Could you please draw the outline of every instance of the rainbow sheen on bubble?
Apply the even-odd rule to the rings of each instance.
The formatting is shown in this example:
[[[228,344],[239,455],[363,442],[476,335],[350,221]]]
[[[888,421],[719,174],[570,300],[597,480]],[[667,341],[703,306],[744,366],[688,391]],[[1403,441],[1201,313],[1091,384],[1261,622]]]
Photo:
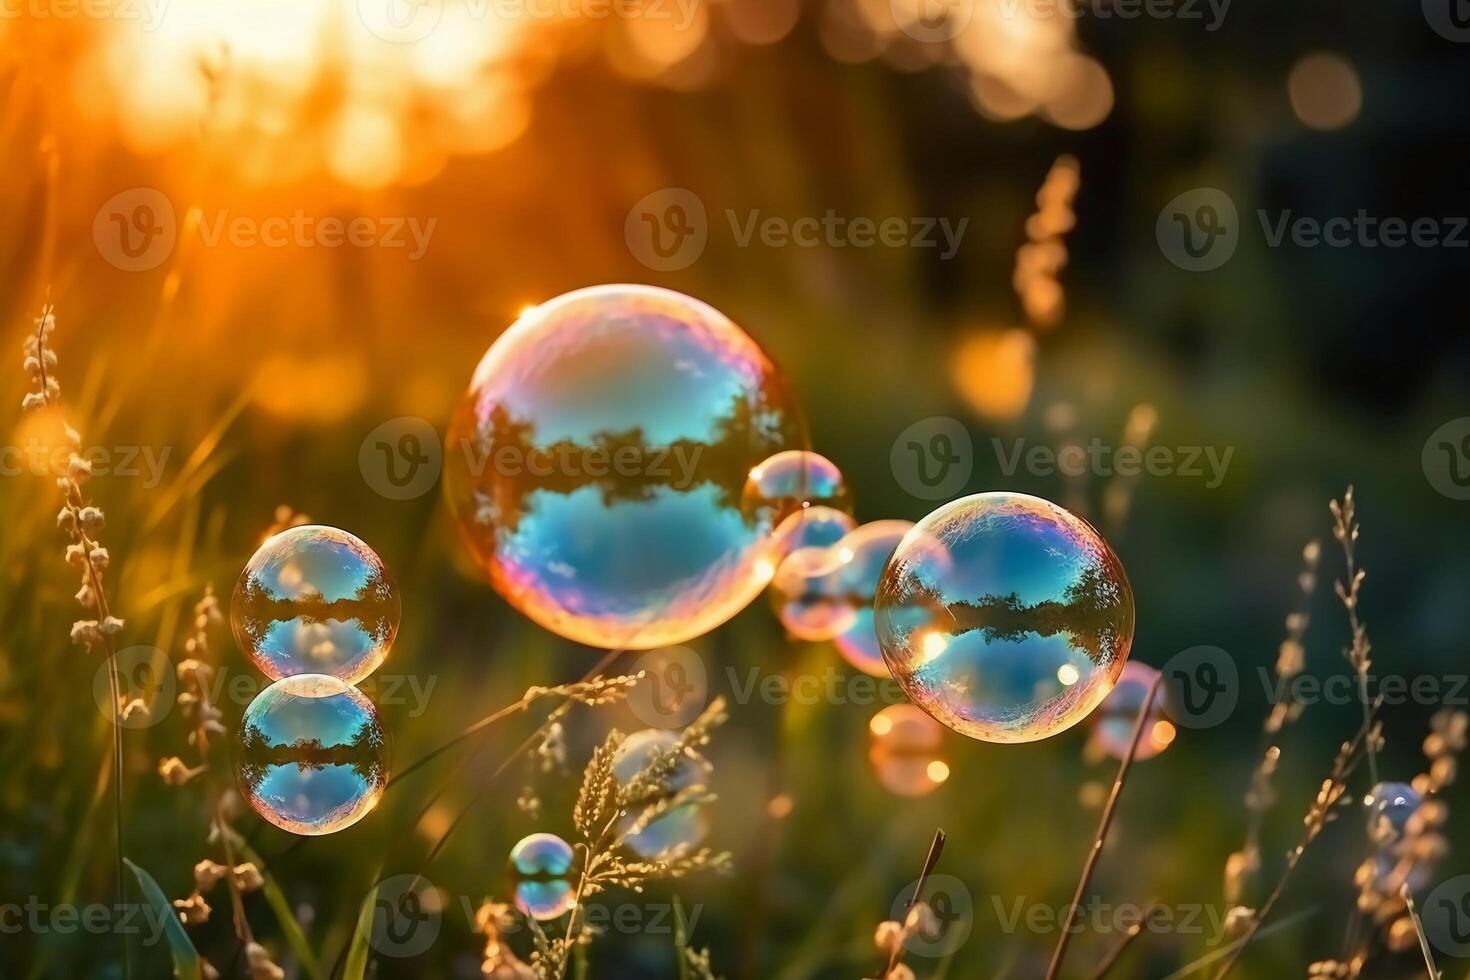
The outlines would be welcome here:
[[[747,513],[756,513],[776,526],[803,508],[820,506],[852,514],[852,497],[841,471],[826,457],[808,450],[788,450],[774,455],[751,470],[742,495],[742,508]]]
[[[752,339],[718,310],[677,292],[647,286],[611,285],[574,291],[527,311],[488,349],[450,426],[446,449],[445,491],[462,539],[497,591],[535,622],[564,637],[593,646],[645,649],[681,643],[721,625],[764,589],[775,569],[770,514],[743,511],[742,497],[751,469],[782,450],[802,448],[800,420],[785,380]]]
[[[897,795],[914,798],[930,794],[949,778],[950,770],[943,756],[943,730],[935,720],[918,708],[907,704],[896,704],[883,709],[869,721],[870,741],[869,759],[876,778],[885,789]]]
[[[875,604],[875,627],[885,661],[912,701],[947,726],[970,737],[989,742],[1027,742],[1049,737],[1078,723],[1104,700],[1128,657],[1134,631],[1134,602],[1124,569],[1105,541],[1089,524],[1049,501],[1021,493],[980,493],[945,504],[919,522],[900,543],[884,570]]]
[[[781,556],[788,556],[795,551],[807,548],[828,549],[857,526],[855,519],[843,511],[823,506],[812,506],[790,514],[777,527],[773,537]]]
[[[277,681],[258,694],[245,711],[236,737],[235,774],[242,794],[261,817],[281,829],[298,835],[317,836],[338,832],[358,822],[378,804],[388,780],[388,744],[374,705],[361,692],[336,677],[303,673]]]
[[[642,812],[631,812],[621,820],[619,830],[627,834],[625,842],[629,848],[642,857],[652,860],[681,848],[692,847],[702,841],[708,831],[707,817],[702,807],[683,803],[651,821],[641,831],[631,832]],[[647,729],[628,736],[615,752],[612,762],[613,773],[620,784],[626,785],[660,756],[678,747],[679,735],[669,730]],[[706,759],[686,748],[679,755],[671,773],[664,781],[668,798],[696,786],[706,786],[713,769]],[[660,802],[656,797],[650,804]]]
[[[273,679],[305,674],[326,674],[355,684],[374,672],[387,656],[399,628],[400,600],[393,578],[377,554],[359,538],[341,529],[320,525],[304,525],[285,530],[267,539],[247,564],[236,585],[231,604],[232,629],[239,645],[262,672]]]
[[[797,639],[813,642],[830,640],[850,626],[855,617],[855,610],[842,596],[839,590],[837,553],[830,547],[804,547],[791,552],[778,565],[770,590],[771,601],[778,618],[787,632]]]
[[[910,521],[884,520],[862,525],[839,540],[834,547],[838,560],[837,589],[852,612],[851,622],[833,637],[834,644],[843,658],[852,666],[870,675],[883,677],[890,676],[883,659],[874,624],[873,606],[882,572],[889,558],[903,538],[914,526]]]
[[[1139,713],[1160,674],[1154,667],[1130,659],[1123,667],[1115,684],[1093,715],[1089,742],[1090,754],[1121,760],[1128,755]],[[1169,747],[1177,735],[1176,727],[1165,718],[1165,689],[1161,686],[1157,690],[1149,708],[1134,756],[1138,761],[1153,758]]]
[[[547,833],[537,833],[525,837],[515,845],[510,854],[509,861],[514,901],[521,912],[539,921],[555,919],[569,912],[575,903],[575,894],[572,879],[575,857],[574,849],[563,838]]]

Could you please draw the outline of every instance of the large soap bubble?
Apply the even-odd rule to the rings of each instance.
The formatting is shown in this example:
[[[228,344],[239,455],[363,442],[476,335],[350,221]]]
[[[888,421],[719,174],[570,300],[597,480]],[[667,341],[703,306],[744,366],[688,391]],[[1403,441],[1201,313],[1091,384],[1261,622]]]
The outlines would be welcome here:
[[[947,726],[977,739],[996,743],[1039,740],[1067,729],[1087,716],[1107,695],[1128,657],[1134,629],[1134,599],[1121,563],[1095,529],[1057,505],[1029,495],[984,492],[945,504],[922,520],[901,541],[884,569],[875,605],[876,632],[887,665],[913,701]]]
[[[529,310],[493,344],[480,363],[448,433],[445,489],[462,537],[498,592],[537,623],[569,639],[600,647],[652,648],[684,642],[723,623],[759,594],[774,573],[773,509],[741,506],[750,471],[782,450],[804,448],[794,403],[781,375],[752,339],[720,312],[683,294],[647,286],[610,285],[574,291]]]

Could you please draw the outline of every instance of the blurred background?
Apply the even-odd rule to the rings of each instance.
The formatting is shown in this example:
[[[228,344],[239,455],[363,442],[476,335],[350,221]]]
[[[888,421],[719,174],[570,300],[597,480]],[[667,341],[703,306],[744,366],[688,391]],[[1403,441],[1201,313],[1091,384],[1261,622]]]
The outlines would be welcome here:
[[[536,629],[468,570],[436,489],[394,500],[359,455],[370,432],[405,415],[443,429],[481,354],[523,307],[594,282],[651,282],[702,298],[739,322],[786,372],[804,407],[812,444],[847,474],[859,520],[918,519],[933,508],[893,453],[901,432],[929,418],[954,418],[971,438],[964,492],[1011,488],[1055,499],[1098,524],[1128,567],[1138,606],[1134,658],[1155,666],[1198,644],[1223,648],[1240,668],[1239,705],[1221,725],[1189,730],[1135,769],[1093,888],[1104,901],[1224,910],[1222,869],[1245,836],[1247,792],[1286,616],[1298,607],[1303,545],[1323,542],[1305,645],[1308,674],[1343,675],[1349,630],[1330,583],[1343,574],[1326,502],[1356,485],[1365,616],[1378,672],[1434,679],[1464,707],[1470,504],[1435,447],[1469,434],[1470,342],[1459,323],[1470,198],[1462,167],[1470,51],[1451,4],[1138,4],[1117,0],[631,0],[625,5],[553,0],[120,1],[95,7],[23,0],[0,15],[0,307],[13,370],[0,373],[8,446],[55,439],[55,417],[22,414],[21,341],[50,297],[66,420],[116,465],[86,488],[106,512],[112,601],[135,643],[181,658],[191,607],[209,582],[224,597],[283,505],[366,538],[398,576],[404,609],[392,670],[436,681],[427,710],[384,704],[396,762],[408,762],[535,685],[577,679],[599,655]],[[788,980],[876,975],[873,929],[917,874],[936,825],[950,833],[939,871],[961,880],[974,906],[968,940],[945,956],[908,958],[919,977],[1040,977],[1057,934],[1006,924],[1015,902],[1057,908],[1070,898],[1114,765],[1086,757],[1086,725],[1042,743],[999,747],[944,734],[942,780],[916,798],[889,792],[868,756],[873,705],[826,697],[806,705],[747,698],[715,740],[711,845],[733,851],[735,874],[678,883],[721,977]],[[67,642],[75,607],[51,478],[12,464],[0,481],[0,887],[4,901],[110,902],[114,882],[107,720],[93,704],[99,658]],[[609,725],[640,727],[622,708],[568,716],[569,776],[537,776],[542,815],[518,808],[525,764],[492,784],[489,771],[538,723],[534,710],[489,732],[480,761],[456,772],[453,753],[396,786],[357,827],[300,846],[244,809],[237,817],[325,966],[339,956],[376,874],[413,872],[463,804],[484,794],[426,873],[447,900],[438,941],[416,958],[374,960],[380,977],[478,977],[482,942],[461,902],[506,896],[506,852],[537,829],[567,834],[575,774]],[[1235,975],[1278,979],[1345,952],[1367,840],[1360,819],[1342,819],[1309,852],[1277,915],[1305,917],[1251,945]],[[127,853],[174,898],[189,893],[193,863],[210,852],[202,794],[160,780],[158,759],[187,752],[178,714],[126,734]],[[1356,730],[1358,706],[1313,704],[1282,741],[1277,804],[1262,829],[1263,886],[1273,882],[1339,743]],[[791,641],[763,599],[693,646],[724,695],[733,676],[852,675],[829,645]],[[1093,441],[1230,452],[1223,474],[1068,475],[1006,464],[1014,447],[1086,445]],[[55,932],[5,936],[5,976],[119,977],[117,937]],[[937,246],[822,237],[810,246],[742,234],[754,215],[788,222],[831,214],[931,228]],[[1342,245],[1272,238],[1279,223],[1359,214],[1435,223],[1438,237],[1392,247],[1356,234]],[[669,935],[612,933],[592,948],[591,976],[679,976]],[[1142,937],[1115,975],[1163,978],[1210,952],[1208,927]],[[1382,771],[1406,782],[1419,772],[1433,704],[1386,705]],[[222,897],[194,941],[228,976],[243,975]],[[307,976],[267,904],[252,896],[250,921],[290,976]],[[1468,825],[1453,821],[1436,880],[1470,872]],[[1081,934],[1069,970],[1085,976],[1117,937]],[[255,676],[223,628],[213,632],[213,658],[232,676]],[[1422,960],[1382,954],[1374,975],[1422,976]],[[165,947],[134,948],[141,976],[167,973]],[[1169,238],[1182,213],[1209,245]]]

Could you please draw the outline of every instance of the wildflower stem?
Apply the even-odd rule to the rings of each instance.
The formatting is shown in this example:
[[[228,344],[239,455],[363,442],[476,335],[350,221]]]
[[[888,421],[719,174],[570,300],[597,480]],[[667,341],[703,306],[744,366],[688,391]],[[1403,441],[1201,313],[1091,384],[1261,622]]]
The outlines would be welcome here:
[[[942,828],[937,828],[914,891],[905,907],[904,917],[900,924],[907,928],[908,912],[922,900],[923,891],[928,878],[937,864],[948,836]],[[897,965],[903,949],[903,942],[897,942],[893,946],[884,976],[891,975]]]
[[[1151,686],[1139,710],[1128,751],[1122,761],[1106,805],[1092,846],[1085,861],[1081,877],[1046,975],[1046,980],[1056,980],[1063,962],[1079,910],[1112,824],[1118,803],[1149,716],[1163,679],[1161,674]]]
[[[1120,940],[1112,947],[1091,976],[1091,980],[1103,980],[1118,961],[1126,950],[1142,931],[1143,927],[1158,906],[1157,901],[1151,901],[1145,909],[1139,922],[1135,923],[1126,930]]]
[[[1437,968],[1434,957],[1410,888],[1406,880],[1401,887],[1401,894],[1406,904],[1409,915],[1414,927],[1430,980],[1439,980],[1441,975]]]

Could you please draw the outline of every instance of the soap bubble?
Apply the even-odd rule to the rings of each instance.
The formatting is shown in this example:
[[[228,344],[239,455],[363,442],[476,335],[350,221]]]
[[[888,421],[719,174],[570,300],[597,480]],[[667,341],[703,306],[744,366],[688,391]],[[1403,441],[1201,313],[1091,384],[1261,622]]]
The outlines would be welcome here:
[[[1140,709],[1160,674],[1156,669],[1140,662],[1131,660],[1125,663],[1116,683],[1094,714],[1089,743],[1091,753],[1120,760],[1127,757]],[[1160,686],[1154,695],[1134,757],[1138,760],[1149,759],[1161,753],[1172,743],[1177,733],[1173,724],[1164,718],[1165,687]]]
[[[1380,782],[1373,786],[1363,802],[1370,812],[1374,830],[1386,839],[1396,838],[1402,833],[1409,819],[1419,807],[1423,800],[1422,795],[1410,784],[1399,782]]]
[[[837,553],[832,548],[804,547],[793,552],[781,561],[771,585],[771,599],[779,620],[787,632],[798,639],[813,642],[830,640],[852,624],[856,616],[855,610],[842,596],[839,590]]]
[[[675,849],[698,844],[708,832],[707,818],[701,805],[684,804],[673,808],[650,823],[640,831],[628,832],[641,815],[641,807],[624,817],[619,830],[627,833],[625,844],[642,858],[655,859]],[[678,744],[680,736],[669,730],[649,729],[629,735],[614,754],[611,767],[619,783],[625,785],[654,760],[655,756],[669,751]],[[712,768],[706,759],[685,748],[675,763],[673,771],[665,780],[670,796],[697,785],[707,785]]]
[[[724,315],[693,298],[655,287],[609,284],[568,293],[525,312],[487,351],[449,428],[445,491],[462,537],[496,589],[532,620],[566,638],[595,646],[645,649],[682,643],[725,622],[765,588],[775,569],[770,515],[742,512],[742,495],[751,469],[782,450],[802,448],[799,419],[785,381],[754,341]]]
[[[945,504],[922,520],[899,544],[883,573],[875,606],[876,631],[886,663],[913,702],[956,731],[987,742],[1026,742],[1048,737],[1079,723],[1104,699],[1127,659],[1134,629],[1134,600],[1122,565],[1099,534],[1085,522],[1052,503],[1029,495],[999,492],[973,495]]]
[[[236,777],[243,795],[263,818],[282,830],[301,835],[317,836],[337,832],[353,825],[373,809],[384,792],[388,777],[388,743],[374,705],[359,691],[336,677],[303,673],[277,681],[258,694],[244,712],[236,741]]]
[[[571,878],[575,861],[575,851],[565,840],[552,834],[536,833],[523,838],[512,849],[509,859],[515,905],[525,914],[539,921],[556,919],[570,911],[575,903],[575,893]]]
[[[788,450],[774,455],[751,469],[742,494],[742,507],[747,514],[755,513],[776,526],[803,508],[820,506],[851,514],[852,500],[843,475],[831,461],[817,453],[805,450]]]
[[[834,546],[839,564],[837,576],[838,590],[852,611],[851,622],[833,638],[838,651],[850,665],[870,675],[882,677],[890,676],[883,659],[874,625],[873,606],[882,572],[888,559],[902,539],[914,526],[910,521],[884,520],[863,525],[846,535]]]
[[[869,728],[871,737],[869,757],[878,781],[889,791],[901,796],[918,797],[930,793],[948,779],[951,770],[943,758],[943,732],[939,724],[921,710],[909,704],[896,704],[883,709],[870,720]]]
[[[856,521],[847,513],[830,507],[812,506],[790,514],[777,527],[774,536],[780,555],[787,556],[796,551],[807,548],[826,549],[837,543],[841,538],[857,527]]]
[[[235,587],[231,608],[232,627],[238,644],[263,673],[274,679],[303,674],[326,674],[354,684],[369,676],[385,659],[399,629],[400,601],[395,583],[378,555],[358,537],[335,527],[304,525],[287,529],[267,539],[248,562]]]

